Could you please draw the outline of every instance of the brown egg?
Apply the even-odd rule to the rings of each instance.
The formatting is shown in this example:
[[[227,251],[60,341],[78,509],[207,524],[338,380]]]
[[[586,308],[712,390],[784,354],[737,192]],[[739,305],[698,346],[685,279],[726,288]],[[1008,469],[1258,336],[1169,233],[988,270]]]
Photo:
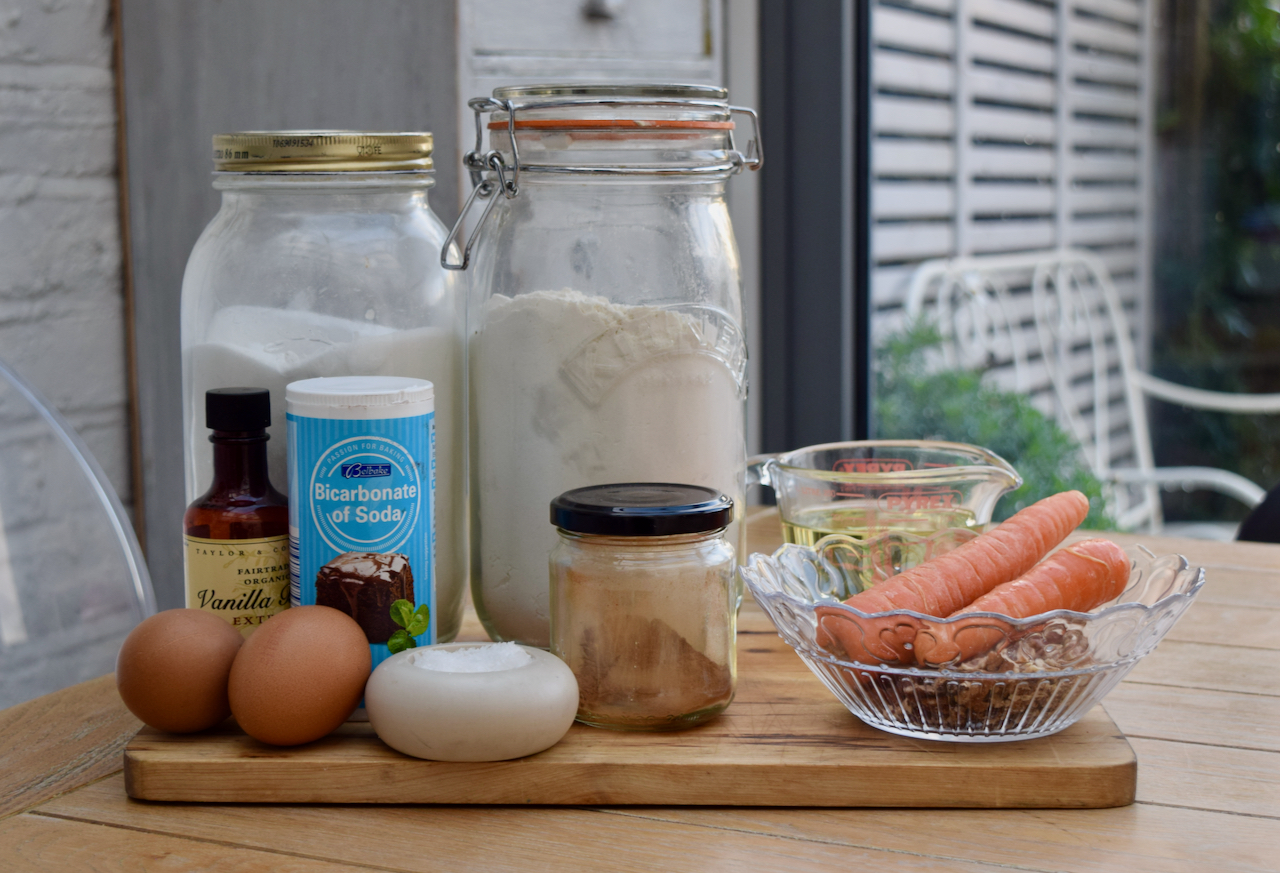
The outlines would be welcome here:
[[[256,739],[273,745],[297,745],[323,737],[343,723],[358,705],[371,670],[371,655],[366,634],[352,617],[326,606],[301,606],[282,611],[257,628],[245,642],[230,672],[229,691],[231,710],[243,730]]]
[[[122,699],[131,712],[146,724],[164,731],[186,733],[207,729],[226,719],[231,712],[228,697],[228,677],[244,637],[227,622],[208,612],[195,609],[172,609],[150,616],[133,629],[121,646],[116,665],[117,686]]]

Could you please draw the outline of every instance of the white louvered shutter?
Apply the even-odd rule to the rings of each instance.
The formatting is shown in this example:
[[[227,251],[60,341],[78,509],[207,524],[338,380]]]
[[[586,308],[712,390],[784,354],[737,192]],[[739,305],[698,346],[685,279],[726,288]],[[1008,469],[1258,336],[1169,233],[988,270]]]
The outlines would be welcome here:
[[[1093,250],[1109,268],[1128,311],[1140,358],[1146,347],[1145,315],[1149,293],[1149,259],[1152,69],[1150,0],[929,0],[879,0],[872,8],[871,298],[873,339],[901,325],[901,303],[914,266],[930,258],[1073,247]]]

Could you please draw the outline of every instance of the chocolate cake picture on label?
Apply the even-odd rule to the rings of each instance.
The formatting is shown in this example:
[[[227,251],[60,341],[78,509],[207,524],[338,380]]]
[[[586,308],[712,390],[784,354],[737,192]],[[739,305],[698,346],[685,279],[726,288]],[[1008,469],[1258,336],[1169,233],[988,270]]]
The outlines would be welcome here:
[[[316,579],[316,604],[335,608],[353,617],[364,631],[369,643],[385,643],[400,627],[391,619],[390,606],[399,599],[415,603],[412,571],[407,556],[396,553],[346,552],[332,559],[318,571]]]

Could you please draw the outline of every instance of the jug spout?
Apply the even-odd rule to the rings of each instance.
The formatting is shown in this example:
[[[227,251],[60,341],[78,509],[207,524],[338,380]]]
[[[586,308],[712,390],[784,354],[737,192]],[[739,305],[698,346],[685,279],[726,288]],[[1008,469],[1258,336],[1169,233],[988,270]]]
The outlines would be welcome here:
[[[1007,462],[992,453],[1002,464],[985,468],[981,468],[965,502],[972,510],[976,517],[985,519],[982,524],[989,523],[997,503],[1003,495],[1019,488],[1022,484],[1022,479]]]

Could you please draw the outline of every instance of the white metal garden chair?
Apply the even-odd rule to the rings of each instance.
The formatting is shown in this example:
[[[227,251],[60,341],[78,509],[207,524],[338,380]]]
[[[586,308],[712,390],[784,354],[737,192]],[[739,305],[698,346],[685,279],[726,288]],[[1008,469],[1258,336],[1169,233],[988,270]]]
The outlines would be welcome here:
[[[1054,250],[1009,255],[977,256],[924,262],[915,270],[905,303],[908,317],[928,316],[943,334],[942,366],[983,367],[998,386],[1030,395],[1033,402],[1075,436],[1091,469],[1109,488],[1112,515],[1123,529],[1159,532],[1163,526],[1158,488],[1209,489],[1229,495],[1252,507],[1261,502],[1265,490],[1237,473],[1209,467],[1155,467],[1144,400],[1149,396],[1198,409],[1251,413],[1280,413],[1280,394],[1246,395],[1192,389],[1162,380],[1138,369],[1125,309],[1105,265],[1090,253],[1076,250]],[[1205,529],[1183,533],[1214,536]],[[1215,535],[1227,539],[1231,532],[1221,529]]]

